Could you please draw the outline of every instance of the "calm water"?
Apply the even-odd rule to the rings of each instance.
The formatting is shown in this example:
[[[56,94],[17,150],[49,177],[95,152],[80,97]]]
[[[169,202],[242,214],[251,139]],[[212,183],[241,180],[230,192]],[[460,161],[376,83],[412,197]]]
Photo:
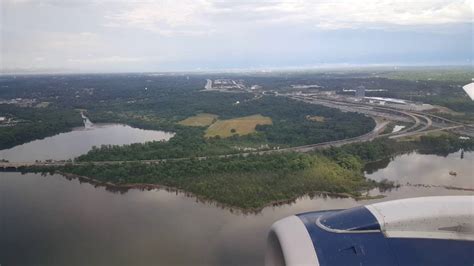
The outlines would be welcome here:
[[[299,199],[294,204],[277,207],[268,207],[258,214],[246,215],[217,207],[211,203],[196,202],[194,198],[162,190],[117,192],[111,192],[102,187],[67,179],[59,175],[43,176],[35,174],[0,173],[0,265],[46,264],[51,265],[262,265],[267,231],[273,222],[288,215],[307,211],[350,207],[375,201],[357,201],[346,199],[320,197]],[[456,153],[445,158],[436,156],[413,154],[400,156],[382,165],[385,169],[377,170],[372,167],[369,177],[375,179],[388,178],[402,182],[449,185],[472,187],[472,170],[473,153],[466,153],[463,159]],[[441,187],[425,187],[404,186],[386,193],[387,197],[379,201],[418,196],[439,195],[473,195],[470,191],[449,190]],[[458,177],[447,177],[448,171],[457,171]]]
[[[442,186],[474,189],[474,152],[467,152],[463,154],[463,158],[461,160],[461,152],[456,152],[445,157],[434,155],[427,155],[407,154],[399,156],[393,161],[384,161],[372,164],[367,166],[366,176],[371,179],[378,180],[386,179],[395,181],[402,185],[411,184],[417,184]],[[372,173],[372,171],[383,166],[389,162],[389,167],[381,169]]]
[[[131,127],[126,125],[116,124],[97,124],[91,125],[89,121],[85,127],[77,128],[70,132],[60,134],[40,140],[37,140],[5,150],[0,150],[0,159],[6,159],[12,162],[20,162],[51,159],[55,160],[70,159],[86,153],[94,146],[99,146],[103,144],[110,144],[121,145],[126,144],[147,142],[148,141],[168,140],[175,134],[161,131],[145,130]]]

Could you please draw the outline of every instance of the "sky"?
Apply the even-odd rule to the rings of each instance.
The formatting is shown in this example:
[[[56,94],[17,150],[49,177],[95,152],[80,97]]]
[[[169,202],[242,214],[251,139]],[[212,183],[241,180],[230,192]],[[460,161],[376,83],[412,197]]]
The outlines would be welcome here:
[[[251,69],[303,68],[372,65],[471,65],[474,52],[473,31],[474,14],[474,0],[291,0],[287,1],[199,0],[0,0],[0,51],[0,72],[135,72],[228,70]]]

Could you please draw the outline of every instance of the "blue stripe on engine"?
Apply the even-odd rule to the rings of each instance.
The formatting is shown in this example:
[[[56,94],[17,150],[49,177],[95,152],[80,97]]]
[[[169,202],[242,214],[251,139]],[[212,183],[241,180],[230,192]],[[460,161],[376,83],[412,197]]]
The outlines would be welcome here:
[[[381,232],[369,233],[334,233],[325,230],[316,225],[316,219],[322,215],[327,215],[332,212],[324,211],[322,212],[314,212],[297,215],[303,222],[310,235],[320,264],[322,266],[347,265],[397,265],[394,254],[391,253],[388,243]],[[337,223],[342,226],[350,223]],[[350,217],[343,216],[348,220]]]
[[[382,232],[365,232],[360,230],[373,230],[373,216],[370,211],[358,208],[355,212],[347,212],[340,215],[336,214],[344,211],[326,211],[305,213],[297,215],[303,222],[310,236],[320,264],[322,266],[347,265],[464,265],[473,266],[474,262],[474,241],[403,238],[386,238]],[[319,217],[326,222],[325,226],[330,226],[334,229],[352,229],[346,233],[337,233],[325,230],[317,225],[316,221]],[[363,226],[353,226],[358,224]]]
[[[470,266],[474,265],[474,241],[460,240],[428,239],[398,238],[388,238],[389,244],[396,255],[399,265],[443,265]]]

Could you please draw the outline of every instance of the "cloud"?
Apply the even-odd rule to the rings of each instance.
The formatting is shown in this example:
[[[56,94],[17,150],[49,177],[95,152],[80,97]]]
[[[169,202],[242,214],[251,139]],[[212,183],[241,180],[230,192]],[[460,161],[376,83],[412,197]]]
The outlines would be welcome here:
[[[294,66],[334,63],[399,62],[463,62],[472,57],[472,12],[474,1],[458,0],[313,0],[150,0],[0,0],[1,65],[13,68],[25,68],[40,67],[52,69],[82,67],[89,69],[118,69],[134,70],[216,68],[241,67]]]
[[[351,1],[343,0],[332,3],[326,3],[307,7],[307,13],[313,14],[319,18],[316,22],[316,26],[329,29],[350,28],[381,28],[399,26],[411,26],[434,25],[453,23],[468,23],[473,21],[471,6],[470,8],[468,1],[415,1],[409,2],[388,0],[382,1],[369,0],[357,1]]]
[[[130,57],[114,56],[110,56],[108,57],[92,57],[86,58],[68,59],[69,64],[70,63],[85,64],[102,64],[121,63],[127,63],[142,62],[150,59],[148,59],[137,57]]]
[[[90,32],[70,33],[58,33],[56,32],[54,33],[43,34],[44,44],[48,49],[53,49],[70,50],[68,51],[79,49],[88,49],[93,48],[104,47],[103,43],[100,36],[98,34]],[[44,38],[45,34],[48,37]]]
[[[124,5],[122,9],[117,12],[110,12],[105,17],[109,22],[103,25],[107,27],[127,27],[138,28],[159,33],[163,35],[199,35],[204,34],[212,30],[208,22],[205,17],[205,13],[211,8],[211,3],[205,0],[184,0],[178,1],[164,0],[156,2],[130,2]]]
[[[212,0],[194,0],[172,1],[165,0],[156,2],[144,2],[140,1],[129,3],[121,10],[106,16],[109,22],[106,26],[123,27],[131,27],[156,32],[165,35],[196,35],[211,33],[217,29],[224,29],[226,25],[234,25],[257,27],[262,27],[272,24],[307,24],[319,29],[332,30],[347,28],[386,28],[402,26],[436,25],[450,23],[473,23],[473,3],[468,0],[423,0],[419,1],[397,0],[340,0],[336,1],[324,0],[254,1],[233,1],[227,2]]]

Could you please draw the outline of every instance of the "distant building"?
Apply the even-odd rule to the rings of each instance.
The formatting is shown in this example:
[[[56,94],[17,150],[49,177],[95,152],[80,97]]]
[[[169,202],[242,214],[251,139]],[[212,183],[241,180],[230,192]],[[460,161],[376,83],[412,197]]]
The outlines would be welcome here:
[[[6,117],[0,117],[0,123],[2,123],[6,121]]]
[[[355,97],[360,98],[364,98],[365,96],[365,88],[364,86],[360,86],[356,88],[355,93]]]
[[[258,85],[253,85],[252,87],[251,85],[251,90],[258,90],[262,89],[262,86]]]
[[[333,96],[337,93],[334,91],[322,91],[318,93],[320,95],[329,96]]]

